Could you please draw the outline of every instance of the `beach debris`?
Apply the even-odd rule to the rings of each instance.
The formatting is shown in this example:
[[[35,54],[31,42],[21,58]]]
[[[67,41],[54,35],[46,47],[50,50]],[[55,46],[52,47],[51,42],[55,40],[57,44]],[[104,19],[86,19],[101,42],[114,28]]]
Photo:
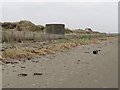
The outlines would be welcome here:
[[[8,60],[2,60],[2,62],[6,64],[10,64],[12,62]]]
[[[25,66],[21,66],[21,68],[27,68]]]
[[[44,74],[40,72],[36,72],[36,73],[33,74],[35,75],[42,75]]]
[[[76,63],[77,64],[81,64],[79,62],[82,60],[78,59]]]
[[[99,54],[97,53],[101,50],[95,50],[94,49],[93,54]]]
[[[29,58],[26,59],[31,60],[30,56]]]
[[[19,62],[15,61],[12,61],[9,63],[13,64],[17,64]]]
[[[24,42],[20,40],[17,42],[22,43]]]
[[[16,66],[11,66],[14,67]]]
[[[7,59],[0,56],[0,60],[2,63],[9,64],[13,64],[18,63],[18,61]]]
[[[24,76],[24,77],[28,75],[27,73],[20,73],[22,74],[18,74],[18,76]]]
[[[46,42],[41,42],[41,45],[46,45],[48,43]]]
[[[5,48],[1,48],[0,51],[5,51]]]
[[[40,61],[34,60],[32,62],[38,63]]]

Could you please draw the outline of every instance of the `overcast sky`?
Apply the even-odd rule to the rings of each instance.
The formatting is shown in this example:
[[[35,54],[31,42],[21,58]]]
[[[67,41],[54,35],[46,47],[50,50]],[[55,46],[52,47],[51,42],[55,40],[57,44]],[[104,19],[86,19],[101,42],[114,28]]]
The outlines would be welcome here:
[[[3,2],[2,5],[2,22],[7,21],[11,22],[12,21],[28,20],[38,25],[44,25],[47,23],[63,23],[65,24],[67,28],[74,29],[79,29],[77,28],[83,29],[89,27],[96,31],[107,32],[118,32],[118,7],[117,2]]]

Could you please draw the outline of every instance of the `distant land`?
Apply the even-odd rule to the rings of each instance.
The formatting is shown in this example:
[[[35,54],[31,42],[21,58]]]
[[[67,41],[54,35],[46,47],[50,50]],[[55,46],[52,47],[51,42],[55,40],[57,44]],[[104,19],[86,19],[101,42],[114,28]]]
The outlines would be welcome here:
[[[22,21],[14,22],[0,22],[1,27],[2,25],[2,30],[5,31],[34,31],[32,32],[38,31],[42,33],[42,31],[43,33],[46,28],[46,26],[40,25],[36,25],[30,21],[26,20],[20,20]],[[75,29],[65,28],[65,33],[68,34],[72,34],[70,33],[74,34],[72,33],[77,34],[87,34],[100,33],[100,32],[92,30],[92,29],[87,27],[84,29]]]

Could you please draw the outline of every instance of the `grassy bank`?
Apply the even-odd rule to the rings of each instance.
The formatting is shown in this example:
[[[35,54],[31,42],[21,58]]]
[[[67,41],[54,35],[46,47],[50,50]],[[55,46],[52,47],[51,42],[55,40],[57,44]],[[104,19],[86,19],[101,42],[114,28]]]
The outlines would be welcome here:
[[[116,38],[116,36],[102,36],[94,37],[83,36],[79,37],[70,39],[64,38],[65,39],[60,39],[51,41],[41,42],[32,42],[16,43],[7,43],[4,45],[3,43],[3,47],[6,48],[4,51],[2,51],[3,58],[7,59],[7,61],[12,60],[24,60],[33,58],[47,55],[48,54],[53,54],[57,52],[59,52],[70,49],[77,46],[82,45],[86,45],[94,43],[97,43],[104,40],[107,40]]]

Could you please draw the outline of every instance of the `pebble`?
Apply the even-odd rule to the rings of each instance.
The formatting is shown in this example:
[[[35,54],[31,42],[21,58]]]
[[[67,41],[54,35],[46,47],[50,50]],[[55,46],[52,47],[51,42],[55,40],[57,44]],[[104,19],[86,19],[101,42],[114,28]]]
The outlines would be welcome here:
[[[17,75],[20,76],[24,76],[24,77],[28,75],[29,74],[23,73]]]
[[[43,73],[41,73],[37,72],[39,73],[34,73],[34,75],[43,75]]]

